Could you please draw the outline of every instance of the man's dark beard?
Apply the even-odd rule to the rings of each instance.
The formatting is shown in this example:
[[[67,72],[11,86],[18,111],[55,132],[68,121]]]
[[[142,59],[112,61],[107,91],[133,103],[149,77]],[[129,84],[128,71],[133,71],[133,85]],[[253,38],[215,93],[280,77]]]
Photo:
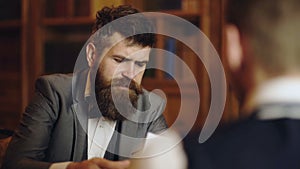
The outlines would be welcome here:
[[[95,91],[97,103],[100,110],[103,116],[111,120],[120,120],[122,121],[126,119],[126,117],[132,116],[135,112],[137,107],[138,95],[143,93],[142,87],[132,80],[125,78],[115,79],[111,82],[106,82],[102,75],[101,70],[97,72],[95,83]],[[121,86],[128,89],[123,89],[117,88]],[[112,93],[113,92],[114,99],[113,100]],[[117,108],[115,105],[118,105],[118,110]],[[131,100],[128,100],[128,96],[129,98]]]

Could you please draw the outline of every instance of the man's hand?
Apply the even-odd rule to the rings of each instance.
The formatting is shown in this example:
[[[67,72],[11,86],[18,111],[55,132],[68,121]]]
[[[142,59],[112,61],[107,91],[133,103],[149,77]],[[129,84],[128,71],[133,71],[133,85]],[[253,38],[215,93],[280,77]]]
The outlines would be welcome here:
[[[67,167],[67,169],[124,169],[128,168],[130,163],[128,160],[124,161],[112,161],[101,158],[92,158],[94,159],[87,160],[80,162],[74,162],[70,163]]]

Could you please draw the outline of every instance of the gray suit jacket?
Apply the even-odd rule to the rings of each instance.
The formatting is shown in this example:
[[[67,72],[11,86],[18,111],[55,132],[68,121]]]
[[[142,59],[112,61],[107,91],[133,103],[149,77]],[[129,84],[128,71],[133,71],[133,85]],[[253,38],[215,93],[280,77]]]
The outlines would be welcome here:
[[[71,75],[58,74],[54,75],[50,75],[39,78],[36,83],[36,88],[35,97],[26,109],[23,115],[21,122],[14,135],[11,142],[8,147],[4,161],[3,168],[8,169],[47,169],[53,162],[74,161],[81,161],[87,159],[87,140],[86,127],[89,114],[89,104],[83,97],[84,93],[82,87],[86,86],[78,83],[86,83],[86,76],[79,76],[75,78]],[[146,123],[137,123],[132,121],[126,120],[121,123],[118,122],[116,127],[122,135],[117,132],[114,133],[108,148],[111,151],[117,152],[126,147],[124,154],[129,155],[137,150],[135,146],[140,144],[131,140],[126,139],[128,136],[134,138],[142,138],[146,137],[147,132],[152,132],[156,133],[165,130],[167,126],[164,118],[162,114],[166,102],[157,95],[151,95],[151,102],[155,99],[155,110],[153,107],[149,117],[153,119]],[[138,105],[139,109],[147,110],[151,105],[149,101],[149,94],[146,90],[139,98]],[[106,153],[104,157],[113,160],[122,159],[122,157],[116,158],[116,155]],[[72,87],[72,79],[74,83]]]

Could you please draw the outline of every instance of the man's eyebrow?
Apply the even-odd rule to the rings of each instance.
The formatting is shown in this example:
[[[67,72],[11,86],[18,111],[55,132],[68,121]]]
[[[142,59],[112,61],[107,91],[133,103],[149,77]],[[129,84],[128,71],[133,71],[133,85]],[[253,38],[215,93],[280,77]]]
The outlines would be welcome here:
[[[116,57],[121,59],[125,61],[131,61],[133,59],[129,59],[124,56],[120,55],[112,55],[111,57],[115,58]]]
[[[126,58],[125,56],[119,55],[113,55],[110,57],[117,57],[124,60],[125,61],[132,61],[133,59]],[[143,60],[141,61],[135,61],[133,62],[142,63],[147,63],[150,61],[148,60]]]
[[[144,61],[134,61],[137,63],[146,63],[146,64],[150,61],[146,60],[142,60]]]
[[[125,56],[115,54],[110,57],[114,57],[125,58]]]

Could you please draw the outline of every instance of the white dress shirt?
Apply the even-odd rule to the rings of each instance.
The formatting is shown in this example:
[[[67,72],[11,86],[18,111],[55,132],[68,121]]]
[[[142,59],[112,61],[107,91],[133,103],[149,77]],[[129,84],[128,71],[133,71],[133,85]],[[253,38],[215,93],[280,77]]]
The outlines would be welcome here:
[[[87,148],[88,155],[88,159],[90,159],[96,157],[101,157],[103,158],[109,143],[111,139],[116,125],[116,121],[107,120],[103,117],[99,118],[89,119],[88,124],[88,150]]]

